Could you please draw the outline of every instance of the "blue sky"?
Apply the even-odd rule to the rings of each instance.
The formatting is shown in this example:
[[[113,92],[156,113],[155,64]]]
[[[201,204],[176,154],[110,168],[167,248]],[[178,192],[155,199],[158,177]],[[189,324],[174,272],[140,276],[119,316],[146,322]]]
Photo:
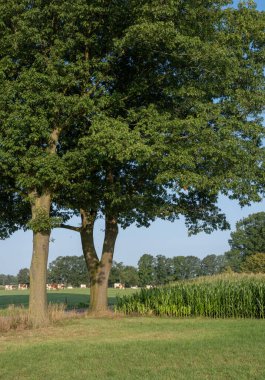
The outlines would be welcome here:
[[[193,255],[201,258],[209,254],[222,254],[229,249],[228,241],[231,231],[217,231],[209,235],[203,233],[189,238],[185,226],[183,218],[173,223],[162,221],[155,221],[148,229],[144,228],[139,229],[133,226],[124,231],[121,229],[117,241],[114,260],[123,262],[128,265],[136,265],[141,255],[148,253],[155,255],[162,254],[168,257],[180,255]],[[11,274],[16,274],[21,268],[30,266],[32,250],[32,232],[17,231],[11,238],[4,241],[0,241],[0,273]],[[53,241],[50,246],[49,262],[53,261],[56,257],[68,255],[80,255],[82,254],[79,234],[71,231],[58,230],[52,232]],[[227,216],[233,230],[237,221],[255,212],[265,211],[265,201],[241,209],[237,202],[221,197],[219,202],[219,206]],[[95,238],[98,251],[100,251],[102,237],[103,221],[97,222]],[[257,0],[258,10],[265,10],[265,0]],[[78,224],[79,220],[74,220]]]

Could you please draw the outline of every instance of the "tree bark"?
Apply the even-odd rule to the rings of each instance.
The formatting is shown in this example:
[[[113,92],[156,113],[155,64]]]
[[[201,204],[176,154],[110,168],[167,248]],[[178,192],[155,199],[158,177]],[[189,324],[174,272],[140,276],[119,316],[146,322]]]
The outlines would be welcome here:
[[[32,325],[36,327],[48,324],[48,307],[46,286],[47,276],[47,265],[49,249],[49,243],[51,231],[51,227],[49,223],[50,216],[50,211],[52,199],[52,193],[49,189],[45,188],[40,192],[35,189],[29,192],[29,196],[31,204],[32,218],[32,223],[37,222],[35,228],[33,228],[33,250],[30,271],[30,285],[29,308],[29,317]],[[49,144],[46,149],[48,154],[52,155],[56,154],[57,145],[61,128],[57,127],[51,132]],[[43,220],[48,222],[46,225],[41,224]]]
[[[100,313],[105,312],[108,308],[108,294],[107,296],[109,274],[112,266],[113,256],[116,240],[118,233],[118,227],[116,219],[114,217],[106,216],[105,221],[105,234],[101,259],[98,258],[95,248],[93,234],[95,219],[96,215],[91,213],[89,214],[83,210],[81,210],[82,223],[81,236],[83,252],[88,270],[90,274],[90,310],[96,313]]]
[[[33,253],[31,262],[30,273],[30,286],[29,309],[29,316],[32,324],[35,327],[46,325],[48,322],[48,309],[46,287],[47,269],[47,265],[49,245],[49,240],[50,234],[37,233],[33,233]]]
[[[47,265],[49,249],[50,230],[45,231],[33,231],[33,250],[30,271],[30,285],[29,308],[29,316],[32,324],[36,327],[46,325],[48,322],[48,311],[46,286],[47,276]],[[36,220],[37,215],[41,211],[48,219],[50,215],[51,195],[46,193],[46,194],[39,196],[35,193],[31,193],[32,211],[32,221]]]

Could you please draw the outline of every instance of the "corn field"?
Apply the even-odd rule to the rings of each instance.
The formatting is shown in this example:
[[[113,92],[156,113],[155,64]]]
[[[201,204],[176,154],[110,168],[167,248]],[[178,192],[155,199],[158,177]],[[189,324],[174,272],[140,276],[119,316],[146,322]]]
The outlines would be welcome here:
[[[137,293],[130,296],[118,297],[115,311],[127,314],[154,315],[161,316],[188,317],[197,317],[201,316],[215,318],[265,318],[265,275],[241,275],[232,274],[200,278],[196,280],[184,281],[173,284],[169,286],[150,289],[142,289]]]

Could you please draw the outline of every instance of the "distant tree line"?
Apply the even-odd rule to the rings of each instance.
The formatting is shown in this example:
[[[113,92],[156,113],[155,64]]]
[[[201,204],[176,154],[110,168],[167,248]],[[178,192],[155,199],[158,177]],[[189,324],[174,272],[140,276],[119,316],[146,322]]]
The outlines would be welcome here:
[[[235,231],[231,233],[231,237],[229,243],[231,249],[222,255],[210,254],[201,259],[195,256],[177,256],[170,258],[163,255],[154,256],[150,254],[145,254],[140,257],[137,267],[125,265],[121,262],[114,262],[109,277],[109,287],[118,282],[123,284],[127,287],[136,286],[142,287],[148,285],[162,285],[175,281],[195,278],[201,276],[211,276],[229,270],[236,272],[258,272],[265,273],[265,212],[260,212],[248,216],[237,223]],[[90,279],[86,266],[84,256],[60,256],[49,264],[47,282],[52,283],[62,283],[76,287],[85,284],[89,286]],[[10,284],[29,283],[29,268],[21,268],[17,276],[0,274],[0,285]]]
[[[18,281],[17,283],[17,276],[13,275],[0,274],[0,286],[2,286],[12,284],[17,285]]]
[[[237,269],[237,272],[243,271],[248,272],[265,272],[265,254],[261,253],[250,255],[243,261],[239,267],[234,265],[235,261],[234,254],[231,260],[231,250],[223,255],[210,254],[201,259],[195,256],[190,255],[186,256],[177,256],[170,258],[163,255],[154,256],[150,254],[145,254],[140,257],[137,267],[129,265],[125,265],[121,262],[113,262],[113,266],[109,278],[109,286],[112,287],[116,283],[121,283],[128,287],[136,286],[143,287],[147,285],[163,285],[175,281],[195,278],[201,276],[211,276],[229,270]],[[61,283],[78,287],[82,284],[89,286],[90,281],[83,256],[60,256],[49,264],[47,283]],[[0,285],[24,283],[29,283],[29,268],[21,268],[17,275],[10,275],[0,274]]]
[[[153,256],[150,254],[143,254],[139,260],[137,267],[125,265],[121,262],[114,262],[112,268],[109,278],[109,286],[113,286],[116,283],[121,283],[128,287],[135,286],[158,285],[162,285],[172,281],[194,278],[203,275],[211,275],[222,272],[225,266],[224,261],[224,256],[208,255],[202,260],[194,256],[178,256],[171,258],[161,255]],[[83,256],[60,256],[49,264],[47,283],[62,283],[76,287],[82,284],[89,285],[90,281]],[[10,284],[29,283],[29,269],[23,267],[16,276],[0,274],[0,285]]]
[[[125,284],[125,286],[138,286],[143,287],[147,285],[163,285],[173,281],[195,278],[202,275],[211,275],[222,272],[225,268],[224,255],[208,255],[202,260],[194,256],[177,256],[172,258],[168,258],[163,255],[152,256],[151,254],[143,254],[139,260],[137,268],[130,266],[123,265],[123,263],[114,263],[110,278],[110,284],[117,282],[121,282]]]
[[[194,278],[200,276],[207,276],[217,274],[229,270],[237,272],[265,273],[265,212],[261,212],[252,214],[236,223],[236,229],[232,232],[229,240],[230,250],[221,255],[210,254],[202,259],[194,256],[178,256],[171,258],[167,258],[162,255],[154,256],[146,254],[141,257],[138,263],[138,273],[140,287],[149,284],[162,285],[172,281]]]
[[[47,283],[62,283],[76,287],[82,284],[89,285],[89,278],[84,258],[83,256],[60,256],[49,264],[47,274]],[[18,275],[10,275],[0,274],[0,285],[12,284],[16,285],[20,283],[29,283],[30,281],[29,268],[23,268],[19,270]]]
[[[12,284],[13,285],[24,284],[28,284],[29,282],[29,269],[27,268],[24,268],[20,269],[17,275],[1,274],[0,275],[0,286],[8,285]]]

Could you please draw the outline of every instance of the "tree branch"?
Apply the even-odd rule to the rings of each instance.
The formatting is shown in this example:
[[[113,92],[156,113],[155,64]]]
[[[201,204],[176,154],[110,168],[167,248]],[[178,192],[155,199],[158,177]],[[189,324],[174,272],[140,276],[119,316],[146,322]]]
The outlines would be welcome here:
[[[59,224],[59,228],[62,228],[71,230],[76,232],[80,232],[81,231],[81,227],[77,227],[68,225],[61,224],[60,226]]]

